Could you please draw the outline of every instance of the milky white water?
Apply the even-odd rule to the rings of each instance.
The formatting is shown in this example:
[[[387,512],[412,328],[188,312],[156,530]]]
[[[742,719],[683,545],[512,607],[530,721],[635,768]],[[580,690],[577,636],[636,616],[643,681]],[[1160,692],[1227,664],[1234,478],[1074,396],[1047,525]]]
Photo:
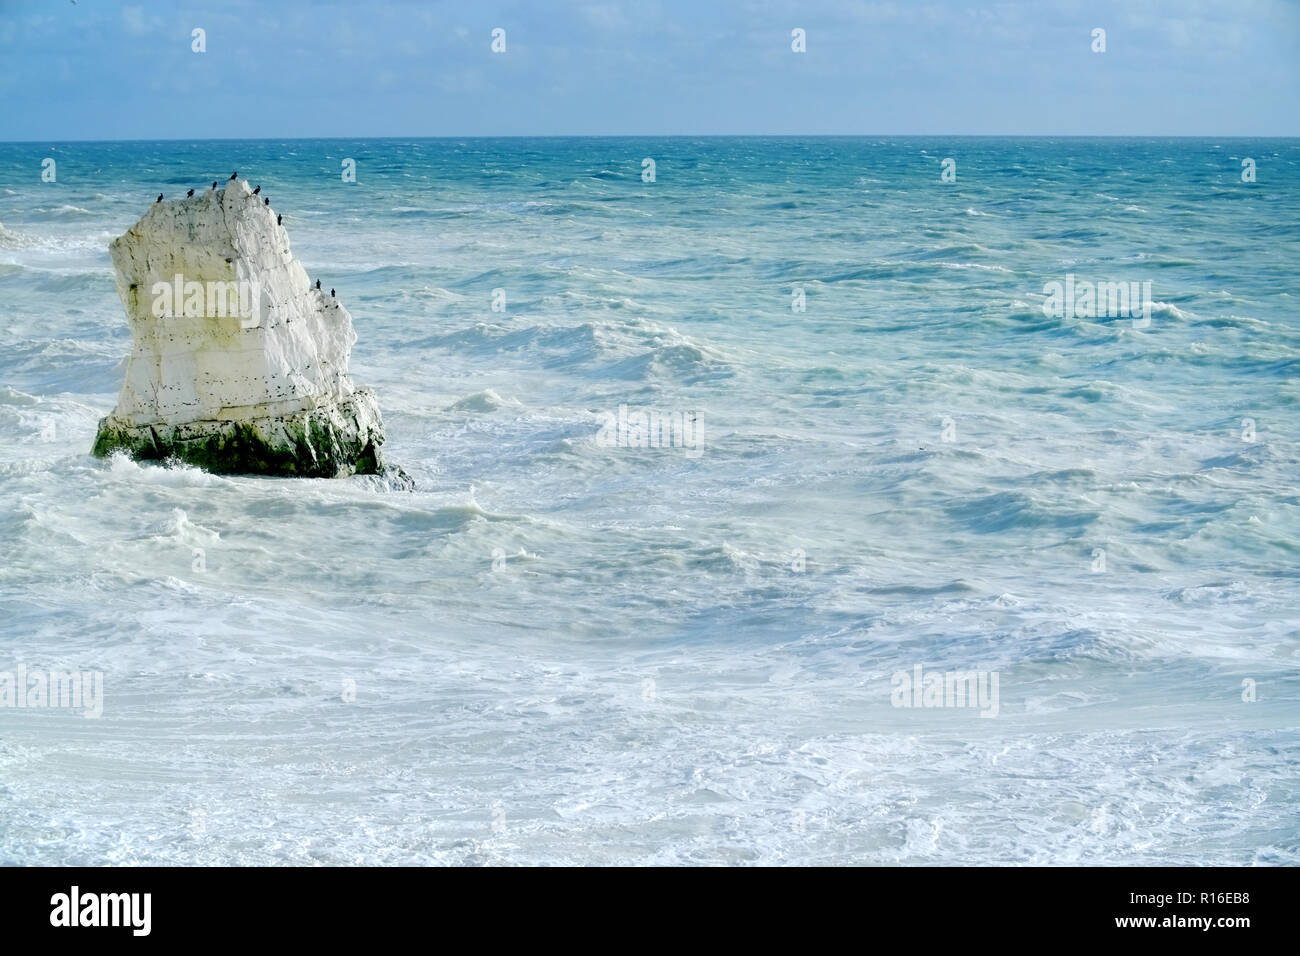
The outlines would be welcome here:
[[[1300,145],[1295,140],[563,140],[61,144],[58,185],[38,181],[45,144],[0,147],[0,670],[101,672],[102,717],[74,708],[0,707],[0,863],[1300,863],[1299,547]],[[374,479],[275,481],[89,457],[97,420],[114,406],[130,341],[105,248],[161,190],[174,195],[234,168],[264,186],[309,274],[338,289],[357,326],[353,379],[376,389],[389,432],[385,455],[417,479],[417,492],[393,492]],[[1065,278],[1151,282],[1151,321],[1043,315],[1044,284]],[[893,707],[894,675],[918,666],[998,675],[996,717],[972,707]],[[610,448],[597,435],[621,407],[697,417],[698,447]],[[1249,188],[1237,176],[1246,154],[1271,172]],[[959,156],[958,183],[940,183],[939,159]],[[343,156],[358,159],[358,183],[338,181]],[[640,181],[644,156],[657,158],[657,183]]]

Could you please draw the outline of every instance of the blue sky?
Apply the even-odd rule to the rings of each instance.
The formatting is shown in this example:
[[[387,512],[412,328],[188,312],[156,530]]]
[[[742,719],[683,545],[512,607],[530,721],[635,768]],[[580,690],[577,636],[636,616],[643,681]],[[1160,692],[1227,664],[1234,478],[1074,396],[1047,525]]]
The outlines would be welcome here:
[[[1123,0],[1030,0],[1002,3],[720,0],[472,2],[311,2],[307,0],[113,3],[102,0],[0,1],[0,140],[149,139],[590,134],[791,134],[1300,135],[1300,0]],[[791,52],[791,29],[806,30],[807,53]],[[492,29],[506,30],[506,52],[491,52]],[[1092,30],[1106,29],[1106,53],[1092,52]],[[206,30],[206,53],[191,51],[191,32]]]

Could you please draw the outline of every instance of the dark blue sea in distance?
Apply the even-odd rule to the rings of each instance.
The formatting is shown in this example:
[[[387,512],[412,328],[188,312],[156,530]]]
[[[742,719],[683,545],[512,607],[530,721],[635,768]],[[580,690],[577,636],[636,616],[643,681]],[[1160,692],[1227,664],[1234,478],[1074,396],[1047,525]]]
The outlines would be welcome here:
[[[0,667],[103,672],[102,717],[71,709],[0,708],[0,863],[1300,863],[1300,493],[1300,141],[1275,139],[560,138],[0,144]],[[407,494],[371,479],[275,480],[90,457],[97,421],[113,408],[131,341],[106,248],[162,193],[177,197],[237,171],[269,197],[308,273],[336,290],[356,322],[353,379],[376,390],[389,433],[385,453],[419,483]],[[997,676],[997,706],[934,706],[898,689],[921,670]],[[1138,282],[1134,315],[1043,311],[1052,286]],[[621,424],[650,414],[698,423],[692,443],[643,448]]]

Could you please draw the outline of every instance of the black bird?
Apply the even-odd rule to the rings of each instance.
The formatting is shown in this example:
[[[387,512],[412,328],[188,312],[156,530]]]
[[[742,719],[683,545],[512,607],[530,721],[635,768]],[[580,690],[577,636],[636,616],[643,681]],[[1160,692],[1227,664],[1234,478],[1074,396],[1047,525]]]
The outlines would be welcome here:
[[[316,280],[315,287],[318,291],[321,287],[321,283],[320,280]]]
[[[277,214],[277,225],[281,225],[282,223],[282,215]]]
[[[163,199],[163,194],[159,194],[156,200],[156,203],[160,203]]]
[[[332,287],[331,292],[331,299],[335,298],[335,291]]]
[[[230,178],[230,181],[233,181],[237,179],[237,171],[233,173],[232,174]]]
[[[265,197],[267,198],[264,198],[264,206],[268,206],[269,208],[269,197]]]
[[[194,189],[189,189],[187,193],[187,198],[193,196],[194,194]]]
[[[211,189],[212,188],[214,191],[217,187],[217,181],[213,181]]]
[[[253,194],[256,195],[260,194],[260,188],[261,190],[260,184],[253,190]]]

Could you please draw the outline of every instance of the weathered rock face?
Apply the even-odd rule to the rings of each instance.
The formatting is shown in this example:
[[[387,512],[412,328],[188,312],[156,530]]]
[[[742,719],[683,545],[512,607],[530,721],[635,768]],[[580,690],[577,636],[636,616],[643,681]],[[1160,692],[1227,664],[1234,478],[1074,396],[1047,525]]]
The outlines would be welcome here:
[[[101,421],[92,453],[101,457],[121,449],[140,459],[178,458],[215,472],[322,477],[381,473],[384,430],[374,393],[353,385],[347,370],[355,335],[350,314],[336,300],[312,287],[301,264],[292,257],[286,230],[243,180],[192,197],[153,204],[139,222],[109,246],[119,292],[135,342],[115,411]]]

